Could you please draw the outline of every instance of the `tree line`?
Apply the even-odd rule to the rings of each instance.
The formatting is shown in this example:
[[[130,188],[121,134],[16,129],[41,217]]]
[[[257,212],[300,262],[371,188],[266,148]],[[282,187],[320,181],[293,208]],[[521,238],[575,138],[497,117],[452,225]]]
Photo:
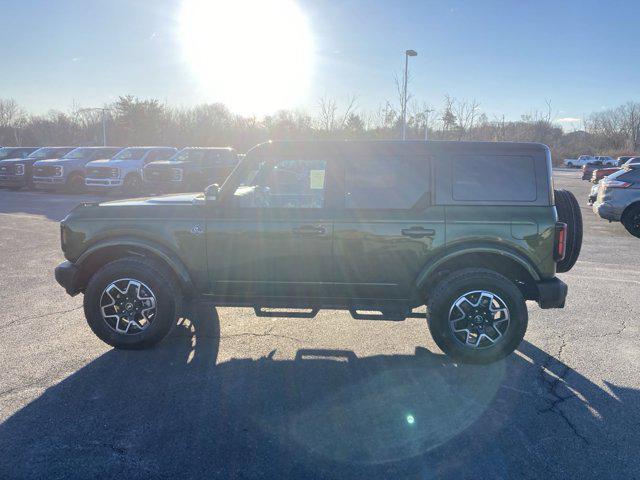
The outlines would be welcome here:
[[[221,103],[204,104],[187,108],[172,107],[154,99],[142,99],[132,96],[122,96],[107,107],[106,126],[109,145],[232,146],[242,153],[257,143],[272,140],[348,139],[398,139],[401,127],[401,108],[388,101],[372,111],[359,110],[355,96],[340,105],[335,99],[324,97],[319,100],[317,110],[313,115],[301,110],[282,110],[261,119],[235,114]],[[455,140],[540,142],[550,146],[555,163],[582,154],[598,154],[615,156],[640,152],[640,103],[633,102],[591,114],[582,121],[582,129],[566,132],[554,121],[550,101],[543,109],[522,115],[519,120],[507,120],[503,117],[489,119],[476,100],[457,99],[447,95],[439,108],[411,100],[407,109],[407,139]],[[12,99],[0,99],[0,146],[102,145],[102,112],[98,110],[75,108],[68,112],[54,111],[41,115],[28,114]]]

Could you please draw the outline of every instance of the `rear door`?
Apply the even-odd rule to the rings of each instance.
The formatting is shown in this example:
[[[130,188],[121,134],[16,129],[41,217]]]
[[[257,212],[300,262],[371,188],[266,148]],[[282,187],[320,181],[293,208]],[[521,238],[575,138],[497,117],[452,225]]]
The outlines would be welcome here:
[[[332,245],[333,223],[330,199],[332,162],[324,158],[292,157],[265,159],[249,172],[232,197],[223,205],[213,206],[209,209],[206,233],[211,293],[218,297],[232,297],[258,303],[257,297],[294,297],[311,299],[330,295],[332,283]]]
[[[346,298],[399,299],[409,298],[416,278],[424,265],[445,243],[444,208],[433,205],[431,163],[427,156],[405,156],[400,155],[375,158],[343,158],[343,208],[337,212],[334,227],[334,259],[337,296]]]

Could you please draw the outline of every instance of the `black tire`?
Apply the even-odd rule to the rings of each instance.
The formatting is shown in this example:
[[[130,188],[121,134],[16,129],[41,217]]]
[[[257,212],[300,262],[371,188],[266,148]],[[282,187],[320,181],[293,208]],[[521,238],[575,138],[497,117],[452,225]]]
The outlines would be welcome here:
[[[571,162],[570,161],[567,165],[568,168],[574,168],[574,164]]]
[[[622,223],[629,233],[635,237],[640,238],[640,205],[634,205],[627,208],[624,213],[622,217]]]
[[[123,184],[123,190],[128,194],[138,194],[143,193],[143,189],[142,180],[139,175],[134,173],[129,173],[125,178]]]
[[[567,224],[567,237],[565,258],[561,261],[557,263],[557,272],[561,273],[568,272],[575,264],[579,256],[581,250],[583,235],[583,222],[580,207],[577,200],[573,194],[566,190],[555,190],[554,193],[557,212],[559,221]]]
[[[168,334],[175,324],[181,308],[181,295],[180,288],[170,274],[159,265],[145,258],[127,257],[109,263],[98,270],[91,278],[87,286],[84,296],[84,310],[87,321],[93,332],[106,343],[116,348],[127,349],[142,349],[150,347],[158,343]],[[155,298],[155,312],[153,318],[145,329],[141,330],[134,329],[131,333],[126,334],[117,332],[102,315],[101,304],[105,290],[108,286],[119,279],[132,279],[139,282],[150,291]],[[126,322],[120,326],[125,326],[130,322]]]
[[[85,184],[85,180],[83,176],[79,174],[74,174],[69,177],[66,183],[65,191],[68,193],[84,193],[86,185]]]
[[[512,353],[520,344],[526,331],[528,322],[528,314],[525,301],[522,293],[516,285],[501,274],[487,269],[477,268],[470,268],[458,271],[449,275],[439,282],[430,296],[428,302],[427,318],[432,337],[440,349],[451,358],[462,363],[487,364],[503,358]],[[450,323],[450,314],[456,301],[467,293],[485,290],[496,296],[507,306],[510,319],[500,338],[496,334],[497,330],[491,330],[496,338],[496,342],[482,348],[474,348],[466,344],[454,333]],[[483,346],[481,336],[479,345]]]

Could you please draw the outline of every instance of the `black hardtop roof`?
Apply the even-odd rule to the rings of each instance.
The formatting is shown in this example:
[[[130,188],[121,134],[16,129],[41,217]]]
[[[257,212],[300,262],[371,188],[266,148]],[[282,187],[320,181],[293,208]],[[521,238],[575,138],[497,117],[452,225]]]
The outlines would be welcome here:
[[[176,150],[176,148],[175,147],[167,146],[130,146],[126,147],[123,147],[123,149],[135,148],[140,149],[172,149]]]
[[[540,143],[520,142],[475,142],[453,141],[426,141],[376,140],[345,140],[343,141],[271,141],[257,145],[246,153],[252,156],[262,156],[282,154],[315,154],[322,153],[326,154],[391,155],[414,155],[444,153],[457,153],[461,154],[470,153],[513,154],[518,153],[547,153],[550,149],[545,145]]]

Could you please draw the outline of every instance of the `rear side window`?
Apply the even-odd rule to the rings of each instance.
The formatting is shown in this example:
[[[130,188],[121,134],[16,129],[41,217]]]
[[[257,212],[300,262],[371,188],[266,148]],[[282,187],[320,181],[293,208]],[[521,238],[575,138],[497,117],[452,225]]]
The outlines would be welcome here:
[[[637,182],[640,180],[640,169],[635,168],[633,169],[625,170],[621,170],[619,175],[616,175],[617,173],[608,177],[611,179],[615,179],[620,181]]]
[[[454,157],[452,165],[452,195],[454,200],[461,201],[505,201],[526,202],[535,201],[537,197],[537,189],[534,159],[528,156],[468,155]]]
[[[347,161],[345,165],[345,209],[410,210],[426,203],[428,197],[430,181],[429,174],[429,165],[426,158],[403,158],[353,159]]]

